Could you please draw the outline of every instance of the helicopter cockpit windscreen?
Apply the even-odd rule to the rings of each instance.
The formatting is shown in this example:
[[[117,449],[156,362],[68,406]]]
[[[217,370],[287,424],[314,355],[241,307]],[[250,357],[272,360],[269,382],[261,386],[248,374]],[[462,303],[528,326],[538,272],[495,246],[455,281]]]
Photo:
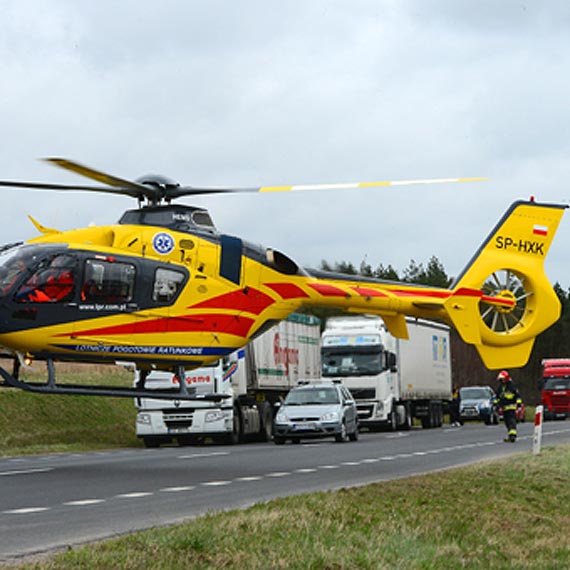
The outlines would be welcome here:
[[[325,339],[322,348],[322,376],[327,377],[354,376],[376,375],[383,371],[385,360],[383,346],[379,344],[379,340],[374,343],[352,343],[347,340],[341,341],[342,337],[335,337],[333,338]]]
[[[14,286],[22,275],[28,274],[41,258],[46,256],[46,250],[33,245],[23,245],[19,244],[12,247],[7,247],[0,252],[0,296],[4,296],[11,292]]]

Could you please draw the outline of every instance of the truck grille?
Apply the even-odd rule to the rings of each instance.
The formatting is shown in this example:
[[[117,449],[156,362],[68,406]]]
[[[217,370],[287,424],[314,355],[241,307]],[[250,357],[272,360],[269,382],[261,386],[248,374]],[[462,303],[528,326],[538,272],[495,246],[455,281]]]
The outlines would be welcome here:
[[[177,410],[163,410],[163,419],[164,423],[169,429],[188,428],[192,426],[193,418],[193,411],[184,411],[175,409]]]
[[[372,404],[368,405],[364,405],[358,404],[357,407],[357,412],[359,419],[363,420],[368,419],[372,417],[373,409],[374,406]]]
[[[552,405],[554,409],[558,409],[566,411],[570,409],[570,393],[558,394],[551,394],[551,399]]]

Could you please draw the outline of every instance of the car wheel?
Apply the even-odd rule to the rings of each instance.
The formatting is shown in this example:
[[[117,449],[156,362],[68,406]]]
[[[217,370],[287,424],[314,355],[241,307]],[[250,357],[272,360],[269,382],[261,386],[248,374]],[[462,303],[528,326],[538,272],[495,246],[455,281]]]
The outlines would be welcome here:
[[[277,445],[281,445],[285,444],[285,438],[279,437],[274,437],[274,443]]]
[[[347,439],[347,433],[346,424],[344,420],[342,421],[340,432],[335,435],[335,438],[336,442],[341,443],[345,442]]]
[[[350,441],[357,441],[359,437],[359,431],[358,424],[355,424],[355,428],[353,432],[348,435]]]

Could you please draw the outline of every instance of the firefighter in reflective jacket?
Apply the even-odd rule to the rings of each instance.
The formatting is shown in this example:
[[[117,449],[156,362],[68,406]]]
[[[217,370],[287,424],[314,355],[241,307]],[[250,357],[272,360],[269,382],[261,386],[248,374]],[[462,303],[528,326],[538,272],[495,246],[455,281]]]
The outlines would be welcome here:
[[[503,410],[503,416],[507,432],[506,442],[515,442],[517,435],[517,427],[516,412],[517,408],[523,404],[517,388],[512,379],[507,371],[504,370],[499,373],[497,378],[499,382],[494,403]]]

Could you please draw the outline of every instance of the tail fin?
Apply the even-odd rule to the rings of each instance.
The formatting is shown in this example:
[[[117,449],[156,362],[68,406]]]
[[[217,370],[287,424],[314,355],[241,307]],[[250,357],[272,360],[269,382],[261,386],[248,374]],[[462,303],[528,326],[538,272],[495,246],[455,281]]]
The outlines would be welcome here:
[[[544,261],[566,206],[520,201],[512,205],[452,286],[453,294],[444,305],[450,319],[464,340],[475,345],[485,365],[492,369],[523,366],[528,360],[536,337],[559,319],[561,308],[559,300],[544,271]]]

